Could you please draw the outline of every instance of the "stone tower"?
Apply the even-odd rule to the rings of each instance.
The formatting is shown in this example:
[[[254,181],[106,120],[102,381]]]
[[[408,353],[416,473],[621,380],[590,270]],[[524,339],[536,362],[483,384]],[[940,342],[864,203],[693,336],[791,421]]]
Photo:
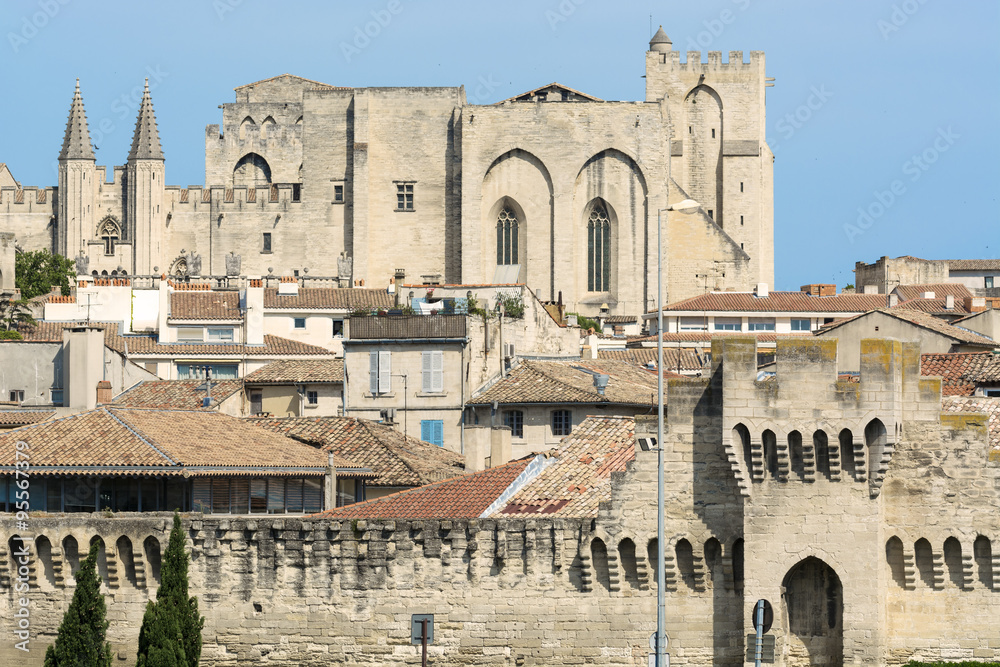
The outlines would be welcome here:
[[[765,91],[768,84],[763,51],[751,51],[749,62],[744,62],[743,51],[730,51],[728,62],[723,62],[721,52],[710,51],[704,64],[700,51],[688,51],[685,63],[680,62],[680,52],[673,49],[671,40],[661,27],[650,41],[646,57],[646,102],[657,102],[666,98],[672,128],[671,163],[673,180],[692,198],[699,202],[718,226],[749,255],[752,281],[773,284],[773,155],[765,140]]]
[[[98,187],[94,154],[78,79],[69,114],[64,140],[58,161],[58,212],[55,251],[67,257],[73,257],[82,252],[86,253],[85,242],[93,235],[94,219],[96,212],[96,193]]]
[[[152,274],[154,265],[160,262],[163,229],[166,212],[162,210],[165,166],[147,79],[136,123],[132,144],[128,156],[125,174],[127,239],[133,244],[133,274]]]

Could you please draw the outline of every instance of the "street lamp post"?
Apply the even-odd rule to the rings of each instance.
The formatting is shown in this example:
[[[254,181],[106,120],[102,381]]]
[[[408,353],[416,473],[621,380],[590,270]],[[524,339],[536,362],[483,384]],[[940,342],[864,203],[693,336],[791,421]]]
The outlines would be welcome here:
[[[657,607],[656,662],[657,667],[665,667],[666,634],[665,629],[665,534],[664,450],[663,445],[664,441],[663,338],[663,312],[662,211],[675,211],[683,213],[692,213],[701,206],[691,199],[686,199],[673,206],[669,206],[670,160],[668,155],[667,160],[667,208],[657,210],[657,377],[657,498]]]

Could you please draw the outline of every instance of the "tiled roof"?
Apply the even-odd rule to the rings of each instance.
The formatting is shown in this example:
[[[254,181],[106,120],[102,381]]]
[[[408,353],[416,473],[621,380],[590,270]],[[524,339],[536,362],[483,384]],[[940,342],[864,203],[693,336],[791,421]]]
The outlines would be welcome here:
[[[956,301],[964,300],[967,297],[973,296],[966,286],[960,283],[944,283],[937,284],[899,285],[893,290],[898,296],[901,302],[908,301],[915,299],[920,299],[922,294],[929,292],[933,292],[936,298],[944,299],[945,296],[950,295],[955,297]]]
[[[460,455],[442,448],[404,435],[392,427],[365,420],[347,417],[298,417],[294,418],[253,418],[246,420],[250,424],[319,446],[377,473],[378,478],[368,483],[373,486],[418,486],[450,478],[464,471],[464,458]]]
[[[603,322],[607,324],[634,324],[638,322],[638,317],[634,315],[612,315],[603,318]]]
[[[89,325],[105,329],[105,346],[124,355],[127,351],[129,356],[142,355],[188,355],[211,356],[215,355],[234,356],[322,355],[332,357],[333,353],[325,348],[271,335],[264,335],[264,345],[184,343],[159,343],[155,335],[140,334],[118,335],[118,323],[93,323]],[[62,342],[62,329],[77,323],[45,321],[21,329],[25,340],[36,342]]]
[[[256,428],[240,419],[210,411],[154,410],[106,406],[94,410],[0,433],[0,466],[12,466],[15,461],[15,444],[19,441],[27,442],[32,472],[66,472],[68,467],[79,473],[102,474],[140,474],[144,472],[159,474],[219,474],[219,468],[225,468],[228,474],[282,474],[307,472],[312,475],[327,467],[327,455],[317,448]],[[138,469],[110,471],[106,468],[123,466]],[[105,468],[95,470],[84,467]]]
[[[953,314],[957,316],[963,316],[969,313],[962,300],[955,300],[952,308],[946,308],[946,298],[937,298],[931,299],[915,298],[910,300],[900,302],[895,308],[917,310],[932,314]]]
[[[344,379],[344,359],[330,359],[328,360],[284,360],[272,362],[248,375],[244,379],[245,383],[254,384],[322,383],[342,383]]]
[[[629,362],[606,360],[541,361],[525,360],[511,370],[507,375],[470,400],[470,404],[487,405],[495,401],[502,404],[559,403],[595,403],[641,405],[653,405],[656,401],[656,374]],[[594,375],[582,369],[609,375],[609,381],[603,396],[599,394],[594,386]]]
[[[358,308],[391,308],[395,306],[395,295],[388,293],[385,289],[367,288],[300,288],[297,295],[278,295],[278,288],[266,288],[264,294],[264,307],[276,309],[335,309],[352,310]]]
[[[524,470],[531,461],[532,456],[473,474],[454,478],[437,483],[406,490],[375,499],[327,511],[317,516],[324,518],[419,519],[477,519],[514,481]]]
[[[802,292],[784,292],[772,291],[765,297],[757,297],[753,292],[715,292],[697,296],[665,306],[663,311],[678,312],[692,311],[703,312],[731,311],[738,312],[794,312],[798,313],[813,312],[862,312],[885,307],[887,303],[887,295],[855,294],[843,294],[825,297],[810,296]]]
[[[995,342],[980,334],[949,324],[943,320],[918,310],[913,310],[893,308],[875,311],[925,329],[930,330],[964,344],[975,345],[992,348],[999,345]],[[867,316],[872,313],[866,313],[850,318],[826,325],[816,333],[821,336],[835,330],[847,323],[855,321]]]
[[[994,397],[953,397],[942,398],[942,411],[950,413],[957,412],[963,412],[984,413],[988,415],[988,433],[990,448],[995,451],[1000,450],[1000,398]]]
[[[602,417],[590,416],[563,440],[559,448],[550,455],[557,459],[510,499],[507,506],[491,516],[532,515],[541,514],[572,517],[597,517],[599,503],[611,499],[611,472],[624,471],[627,463],[634,458],[634,419],[630,417]]]
[[[241,318],[239,293],[228,291],[175,291],[170,294],[170,319],[177,320],[237,320]]]
[[[629,362],[641,366],[645,366],[651,362],[655,365],[657,361],[657,349],[653,347],[643,347],[639,348],[628,348],[624,350],[617,350],[599,349],[598,355],[601,360],[613,360]],[[664,348],[664,369],[699,370],[703,367],[699,356],[693,349]]]
[[[734,335],[747,336],[754,336],[758,342],[774,342],[779,338],[809,337],[810,333],[804,332],[787,333],[761,332],[744,332],[722,331],[713,332],[697,331],[688,331],[684,332],[666,332],[663,336],[664,343],[678,343],[699,342],[710,343],[714,338],[729,337]],[[630,338],[629,344],[636,343],[650,342],[655,343],[657,335]]]
[[[113,404],[117,407],[177,409],[191,410],[202,408],[202,400],[206,395],[206,391],[197,389],[204,385],[204,379],[197,380],[181,380],[143,381],[124,392],[115,398]],[[212,383],[211,392],[213,399],[221,401],[240,391],[244,383],[238,380],[224,380]]]
[[[1000,270],[1000,259],[966,259],[962,260],[948,260],[949,271],[957,270],[962,271],[991,270]]]
[[[19,426],[33,424],[47,420],[55,415],[55,410],[0,410],[0,426],[8,427],[13,426]]]

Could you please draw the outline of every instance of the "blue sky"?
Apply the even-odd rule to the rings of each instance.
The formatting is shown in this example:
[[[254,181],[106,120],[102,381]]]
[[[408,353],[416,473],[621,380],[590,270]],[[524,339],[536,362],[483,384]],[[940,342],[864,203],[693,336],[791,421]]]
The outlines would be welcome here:
[[[80,79],[99,164],[125,163],[144,77],[149,77],[166,161],[167,183],[183,185],[204,183],[204,126],[222,121],[218,104],[234,101],[233,87],[286,72],[344,86],[466,86],[469,98],[488,103],[555,81],[608,100],[644,100],[644,55],[652,28],[662,23],[677,50],[765,50],[768,75],[777,78],[767,97],[767,136],[775,154],[775,287],[792,290],[808,282],[852,283],[854,262],[907,254],[928,258],[997,258],[1000,239],[997,208],[1000,100],[1000,4],[992,0],[704,0],[699,2],[556,0],[494,2],[394,0],[367,2],[267,2],[263,0],[137,1],[34,0],[5,2],[0,24],[0,91],[0,158],[24,185],[52,185],[75,78]],[[357,38],[366,27],[373,37]]]

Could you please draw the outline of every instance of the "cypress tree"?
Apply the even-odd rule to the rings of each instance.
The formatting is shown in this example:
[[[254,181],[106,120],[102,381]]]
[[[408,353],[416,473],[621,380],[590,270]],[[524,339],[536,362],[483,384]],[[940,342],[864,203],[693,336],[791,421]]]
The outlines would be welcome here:
[[[85,665],[108,667],[112,664],[112,653],[110,644],[105,640],[109,623],[106,618],[106,605],[100,590],[101,581],[96,571],[96,563],[100,545],[96,541],[75,575],[76,587],[71,603],[62,620],[55,643],[47,648],[44,661],[45,667],[57,667]]]
[[[184,538],[179,515],[175,512],[174,521],[161,571],[161,584],[156,595],[156,602],[148,601],[139,636],[137,667],[198,667],[202,644],[201,634],[204,618],[199,616],[197,598],[188,596],[188,556],[184,548]]]

